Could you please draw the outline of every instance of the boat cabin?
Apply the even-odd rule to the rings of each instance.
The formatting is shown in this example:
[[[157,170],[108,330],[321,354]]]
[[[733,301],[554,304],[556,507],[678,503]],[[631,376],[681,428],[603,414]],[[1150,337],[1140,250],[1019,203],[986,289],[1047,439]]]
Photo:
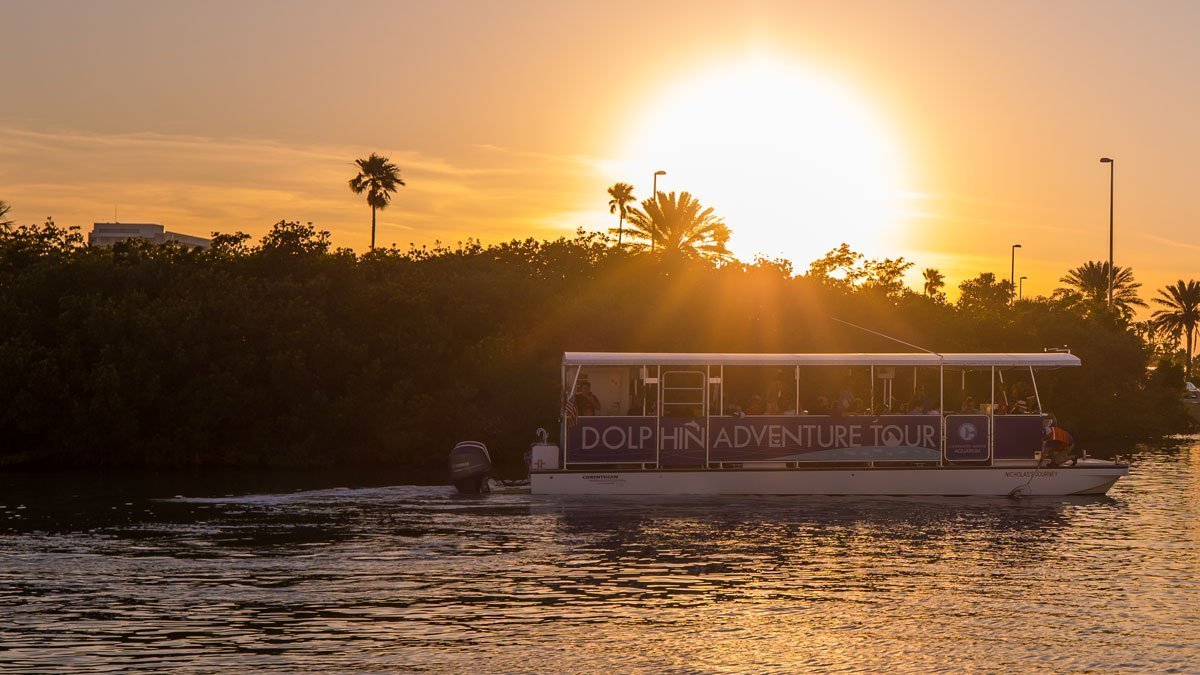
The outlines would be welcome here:
[[[826,466],[916,466],[1028,464],[1041,449],[1045,413],[1037,379],[1038,372],[1081,365],[1078,358],[1068,353],[937,354],[933,353],[767,354],[633,353],[567,352],[562,363],[561,469],[691,469],[796,468]]]

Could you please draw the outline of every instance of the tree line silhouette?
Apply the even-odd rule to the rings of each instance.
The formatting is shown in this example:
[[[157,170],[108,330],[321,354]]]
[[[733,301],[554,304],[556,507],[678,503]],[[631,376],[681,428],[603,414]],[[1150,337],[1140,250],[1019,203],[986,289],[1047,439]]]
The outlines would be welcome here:
[[[1086,448],[1111,440],[1139,440],[1190,429],[1190,420],[1180,398],[1194,334],[1200,284],[1187,281],[1160,291],[1154,319],[1138,323],[1127,310],[1138,300],[1132,273],[1119,268],[1118,305],[1110,312],[1106,304],[1107,268],[1091,262],[1069,271],[1053,296],[1013,301],[1011,284],[987,272],[961,283],[958,301],[948,302],[941,273],[926,269],[922,292],[911,291],[902,279],[913,264],[903,259],[869,259],[843,243],[798,274],[787,260],[737,261],[725,250],[729,229],[689,194],[662,194],[624,211],[616,233],[583,232],[556,240],[376,248],[363,255],[333,246],[329,234],[310,224],[279,221],[257,242],[244,233],[214,233],[211,250],[133,240],[105,248],[85,246],[78,229],[55,225],[0,225],[0,440],[0,465],[125,466],[320,466],[377,465],[401,468],[442,464],[447,449],[464,438],[483,438],[504,462],[517,463],[537,427],[558,429],[560,353],[567,350],[783,352],[895,351],[893,344],[832,322],[834,316],[937,351],[1034,351],[1067,345],[1086,366],[1054,373],[1042,385],[1042,398]],[[1176,350],[1178,335],[1186,333],[1186,360]]]

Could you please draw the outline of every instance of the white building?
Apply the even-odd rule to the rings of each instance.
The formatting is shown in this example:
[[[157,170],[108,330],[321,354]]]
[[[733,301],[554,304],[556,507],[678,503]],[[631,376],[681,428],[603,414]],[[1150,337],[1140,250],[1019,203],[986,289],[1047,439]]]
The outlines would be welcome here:
[[[110,246],[118,242],[130,239],[144,239],[157,243],[176,242],[191,247],[209,248],[212,244],[210,239],[166,231],[163,225],[148,223],[102,223],[98,222],[93,224],[93,229],[88,236],[88,243],[92,246]]]

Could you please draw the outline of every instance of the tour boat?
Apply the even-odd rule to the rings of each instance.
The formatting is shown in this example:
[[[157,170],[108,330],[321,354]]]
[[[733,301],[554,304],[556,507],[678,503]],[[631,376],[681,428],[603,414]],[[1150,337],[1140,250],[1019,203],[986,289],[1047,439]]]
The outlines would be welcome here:
[[[542,431],[529,456],[529,487],[534,495],[918,495],[971,496],[1104,495],[1129,468],[1126,463],[1044,452],[1044,440],[1055,432],[1053,417],[1044,411],[1037,373],[1081,366],[1079,358],[1066,352],[944,354],[932,353],[757,354],[567,352],[561,361],[562,413],[557,444]],[[461,491],[486,490],[487,450],[482,444],[467,441],[452,453],[451,471]],[[1057,391],[1070,384],[1054,381],[1049,388]]]

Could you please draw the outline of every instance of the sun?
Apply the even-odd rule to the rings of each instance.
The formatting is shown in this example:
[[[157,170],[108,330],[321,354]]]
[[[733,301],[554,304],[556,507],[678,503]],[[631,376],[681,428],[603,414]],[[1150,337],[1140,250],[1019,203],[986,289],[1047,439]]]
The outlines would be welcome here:
[[[868,254],[895,257],[888,249],[902,241],[905,190],[898,148],[868,105],[838,84],[795,66],[762,57],[714,68],[668,88],[634,124],[622,156],[630,159],[613,166],[613,179],[634,183],[639,200],[649,197],[653,172],[665,170],[658,183],[659,191],[687,191],[722,216],[733,232],[729,248],[747,262],[757,255],[792,259],[799,268],[842,242]]]

